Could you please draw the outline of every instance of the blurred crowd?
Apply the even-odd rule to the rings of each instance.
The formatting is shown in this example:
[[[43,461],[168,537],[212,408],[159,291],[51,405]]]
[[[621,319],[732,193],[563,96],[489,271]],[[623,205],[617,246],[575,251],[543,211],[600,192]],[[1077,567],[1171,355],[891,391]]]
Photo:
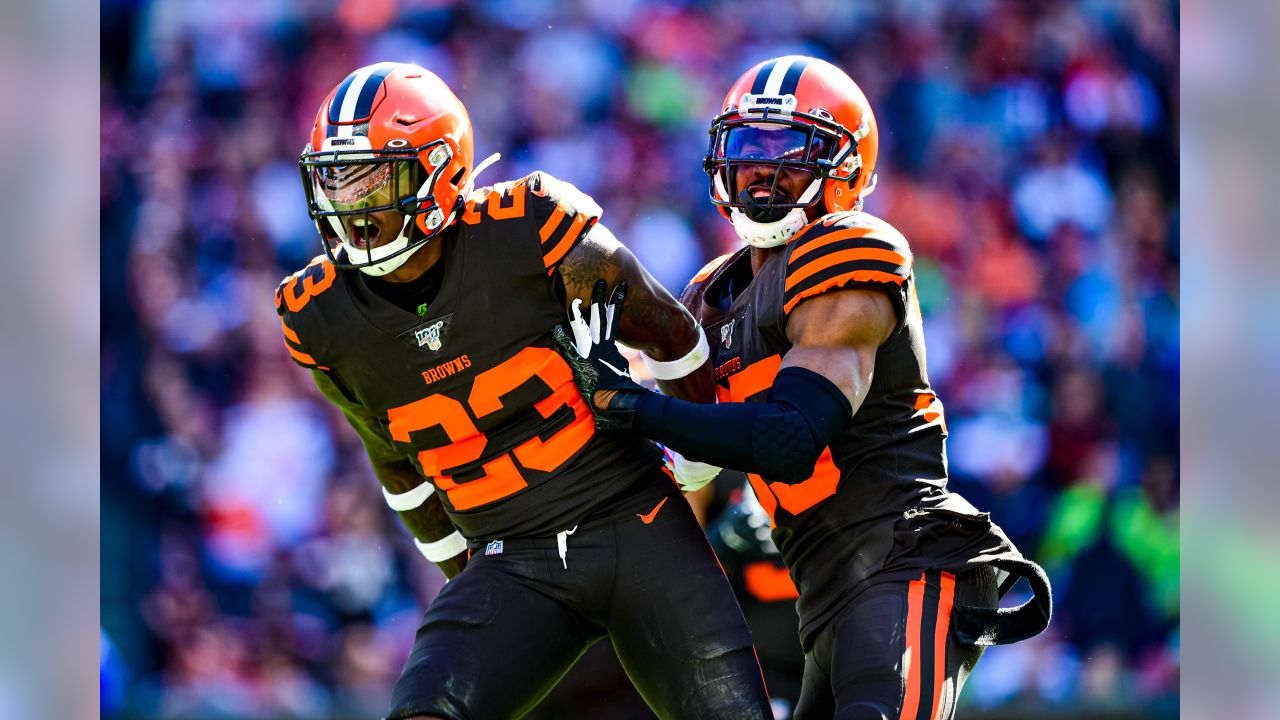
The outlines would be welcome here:
[[[866,209],[902,229],[914,251],[931,378],[946,406],[953,486],[993,517],[1053,577],[1058,607],[1051,630],[1030,642],[989,650],[961,700],[971,708],[1083,707],[1176,713],[1179,678],[1179,331],[1177,3],[1153,0],[859,2],[820,0],[752,4],[726,1],[553,0],[103,0],[101,57],[102,387],[102,703],[131,717],[371,717],[383,710],[423,609],[443,583],[384,504],[357,439],[285,353],[271,298],[276,283],[322,250],[305,208],[296,162],[323,96],[353,68],[383,60],[416,62],[445,78],[471,112],[478,156],[503,153],[483,179],[497,182],[540,169],[571,182],[601,202],[605,221],[674,294],[705,261],[740,242],[709,202],[701,165],[710,121],[736,76],[765,57],[796,52],[830,59],[860,83],[877,114],[881,135],[880,182]]]

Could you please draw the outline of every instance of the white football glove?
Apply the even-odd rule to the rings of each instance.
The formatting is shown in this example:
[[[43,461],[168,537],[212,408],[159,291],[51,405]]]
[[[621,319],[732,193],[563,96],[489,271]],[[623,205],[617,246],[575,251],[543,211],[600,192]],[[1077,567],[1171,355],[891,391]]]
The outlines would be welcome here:
[[[721,468],[704,463],[687,459],[679,453],[664,447],[667,468],[671,471],[682,491],[686,493],[701,489],[711,482],[721,472]]]

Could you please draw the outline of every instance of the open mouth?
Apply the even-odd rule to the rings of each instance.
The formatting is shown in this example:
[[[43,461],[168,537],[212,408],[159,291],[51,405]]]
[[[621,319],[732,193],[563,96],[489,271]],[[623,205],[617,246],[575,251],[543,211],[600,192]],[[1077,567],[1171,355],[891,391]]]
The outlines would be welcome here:
[[[746,192],[753,201],[761,205],[784,205],[793,202],[788,193],[780,187],[775,188],[771,181],[753,183],[747,186]]]
[[[366,217],[357,217],[352,220],[351,242],[353,246],[359,249],[367,249],[373,246],[376,239],[379,233],[379,229],[376,223]]]

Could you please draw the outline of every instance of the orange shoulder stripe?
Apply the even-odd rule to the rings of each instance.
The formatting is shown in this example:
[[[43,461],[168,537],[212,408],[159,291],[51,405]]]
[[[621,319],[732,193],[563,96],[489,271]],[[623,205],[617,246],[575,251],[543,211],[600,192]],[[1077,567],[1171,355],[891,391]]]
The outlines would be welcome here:
[[[843,263],[851,263],[861,261],[882,261],[901,266],[906,264],[906,259],[902,254],[895,251],[878,248],[853,248],[836,252],[811,262],[788,276],[783,291],[789,291],[796,285],[806,279],[822,271]]]
[[[812,251],[840,241],[864,237],[874,232],[874,228],[851,228],[837,231],[804,244],[795,251],[788,260],[788,264],[794,264],[797,259]]]
[[[564,256],[582,233],[584,228],[592,218],[584,213],[580,213],[575,218],[573,222],[555,248],[548,253],[544,255],[544,263],[549,275],[555,266]]]
[[[905,278],[878,270],[858,270],[829,279],[813,287],[799,293],[784,305],[784,314],[788,314],[801,301],[835,287],[854,282],[867,282],[890,283],[902,286]]]
[[[544,223],[540,230],[540,241],[545,244],[548,239],[561,222],[566,213],[565,209],[563,205],[557,205],[555,210],[548,220]]]

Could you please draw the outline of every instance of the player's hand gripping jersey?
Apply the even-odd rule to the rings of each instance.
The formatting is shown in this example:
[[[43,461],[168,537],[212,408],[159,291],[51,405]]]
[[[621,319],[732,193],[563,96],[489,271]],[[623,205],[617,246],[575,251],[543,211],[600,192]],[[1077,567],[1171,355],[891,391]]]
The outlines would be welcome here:
[[[1031,577],[1044,605],[1029,605],[1017,612],[1001,611],[1001,641],[1012,641],[1039,631],[1047,620],[1047,586],[1040,595],[1042,571],[1023,558],[987,515],[947,489],[944,410],[928,383],[921,318],[914,285],[911,253],[905,238],[889,224],[864,212],[852,211],[826,215],[799,231],[783,252],[773,254],[752,277],[750,247],[712,262],[687,286],[681,299],[707,330],[721,401],[764,402],[790,346],[786,330],[789,315],[807,299],[842,287],[878,287],[890,298],[899,319],[895,330],[877,352],[873,380],[860,408],[821,454],[810,478],[789,483],[751,473],[749,481],[774,524],[774,538],[800,589],[801,637],[833,614],[862,583],[917,579],[926,568],[958,572],[981,563],[993,563],[1016,575]],[[989,642],[997,624],[994,611],[969,615],[964,630]]]
[[[275,296],[290,356],[301,365],[323,372],[346,398],[343,407],[357,425],[375,425],[360,434],[372,456],[394,452],[408,457],[438,490],[454,524],[468,538],[554,534],[658,465],[661,457],[652,444],[633,436],[598,433],[568,365],[552,347],[549,330],[564,318],[563,301],[556,297],[552,276],[561,260],[600,218],[600,206],[571,186],[539,172],[519,180],[477,189],[468,198],[456,232],[434,240],[444,243],[442,286],[423,316],[415,315],[372,293],[362,272],[338,270],[322,256],[281,284]]]

